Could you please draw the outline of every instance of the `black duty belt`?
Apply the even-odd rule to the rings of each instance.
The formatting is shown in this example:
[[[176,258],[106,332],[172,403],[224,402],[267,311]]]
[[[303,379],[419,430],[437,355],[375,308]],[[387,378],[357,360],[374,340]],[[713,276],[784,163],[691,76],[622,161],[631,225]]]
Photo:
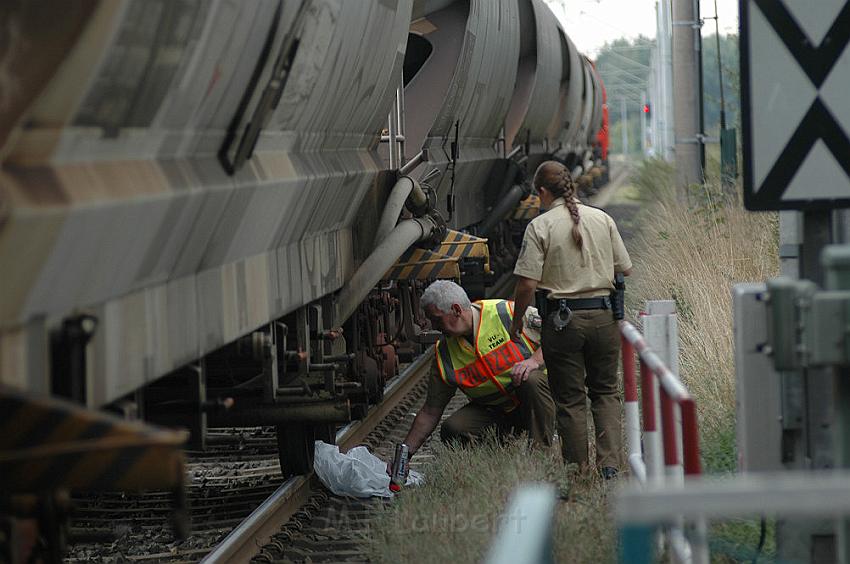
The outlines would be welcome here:
[[[547,311],[553,311],[558,309],[561,302],[565,303],[569,309],[575,311],[580,310],[611,309],[611,300],[607,295],[602,297],[584,298],[568,299],[570,298],[556,299],[547,299]]]

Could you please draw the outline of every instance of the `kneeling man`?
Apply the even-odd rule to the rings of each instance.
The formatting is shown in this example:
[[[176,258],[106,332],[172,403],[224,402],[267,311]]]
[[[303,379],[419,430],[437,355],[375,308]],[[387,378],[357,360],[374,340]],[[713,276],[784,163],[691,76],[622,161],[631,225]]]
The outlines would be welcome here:
[[[426,401],[415,418],[405,441],[413,455],[430,435],[439,423],[444,410],[458,388],[469,398],[470,402],[442,422],[441,435],[442,441],[455,440],[466,442],[483,434],[486,428],[494,427],[500,432],[527,432],[532,441],[539,446],[549,446],[553,438],[555,410],[543,364],[539,333],[540,321],[535,308],[529,308],[524,319],[524,331],[519,341],[511,341],[510,332],[513,315],[513,301],[497,299],[471,303],[463,288],[453,282],[441,280],[431,284],[422,295],[421,304],[434,329],[442,331],[443,336],[437,344]]]

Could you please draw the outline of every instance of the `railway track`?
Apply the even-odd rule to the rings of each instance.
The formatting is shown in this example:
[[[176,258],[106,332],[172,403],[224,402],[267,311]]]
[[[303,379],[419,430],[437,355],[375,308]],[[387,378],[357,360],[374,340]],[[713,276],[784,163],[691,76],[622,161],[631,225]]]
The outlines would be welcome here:
[[[75,544],[66,558],[67,562],[110,561],[225,562],[250,560],[265,543],[281,532],[280,526],[294,516],[302,518],[312,515],[310,508],[318,509],[320,501],[330,498],[312,473],[283,480],[277,457],[277,446],[273,430],[258,429],[220,430],[213,432],[214,442],[222,444],[202,453],[189,453],[190,486],[188,496],[192,535],[182,542],[177,541],[168,525],[173,509],[170,493],[162,492],[128,495],[118,493],[76,499],[72,537],[88,541]],[[386,388],[383,402],[371,409],[365,418],[343,427],[337,434],[337,442],[343,450],[364,443],[379,456],[387,457],[386,449],[375,449],[375,445],[392,444],[404,430],[395,429],[410,415],[413,404],[424,396],[425,380],[431,358],[431,348],[401,372]]]
[[[280,524],[277,532],[258,550],[251,562],[368,562],[363,545],[368,540],[370,527],[377,511],[383,505],[392,501],[379,498],[359,499],[336,496],[319,488],[290,519]],[[372,452],[383,459],[390,459],[396,443],[403,441],[417,411],[424,402],[427,385],[423,380],[415,392],[405,402],[400,409],[391,414],[365,442]],[[421,470],[433,457],[432,445],[439,433],[438,429],[412,459],[411,466],[414,470]],[[468,402],[463,394],[457,394],[447,407],[443,415],[443,420]]]

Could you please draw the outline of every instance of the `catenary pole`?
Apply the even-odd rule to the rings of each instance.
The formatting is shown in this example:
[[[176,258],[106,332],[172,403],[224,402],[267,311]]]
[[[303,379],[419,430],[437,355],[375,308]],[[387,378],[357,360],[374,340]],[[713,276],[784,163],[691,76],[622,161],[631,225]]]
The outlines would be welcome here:
[[[702,144],[700,78],[700,28],[698,0],[673,0],[672,5],[673,30],[672,34],[673,90],[675,149],[675,156],[677,172],[677,185],[682,188],[695,183],[700,185],[703,181],[703,169],[701,155]]]
[[[624,96],[621,100],[620,110],[621,116],[620,122],[621,124],[623,155],[627,155],[629,153],[628,138],[628,128],[626,100]]]

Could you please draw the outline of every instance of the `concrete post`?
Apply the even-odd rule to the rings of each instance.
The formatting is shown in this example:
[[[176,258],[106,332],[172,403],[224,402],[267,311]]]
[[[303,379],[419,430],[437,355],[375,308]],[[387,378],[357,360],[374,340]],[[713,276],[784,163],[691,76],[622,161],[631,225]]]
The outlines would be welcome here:
[[[660,106],[663,132],[664,158],[669,160],[673,158],[673,131],[674,123],[672,103],[672,72],[671,49],[671,17],[670,0],[661,0],[661,30],[657,40],[661,47],[662,59],[660,67],[662,71],[662,98]]]
[[[700,94],[699,90],[700,76],[699,60],[700,38],[700,29],[698,7],[698,0],[673,0],[672,5],[673,28],[672,33],[673,97],[674,114],[675,152],[678,187],[683,188],[694,183],[701,184],[704,180],[701,162]]]

